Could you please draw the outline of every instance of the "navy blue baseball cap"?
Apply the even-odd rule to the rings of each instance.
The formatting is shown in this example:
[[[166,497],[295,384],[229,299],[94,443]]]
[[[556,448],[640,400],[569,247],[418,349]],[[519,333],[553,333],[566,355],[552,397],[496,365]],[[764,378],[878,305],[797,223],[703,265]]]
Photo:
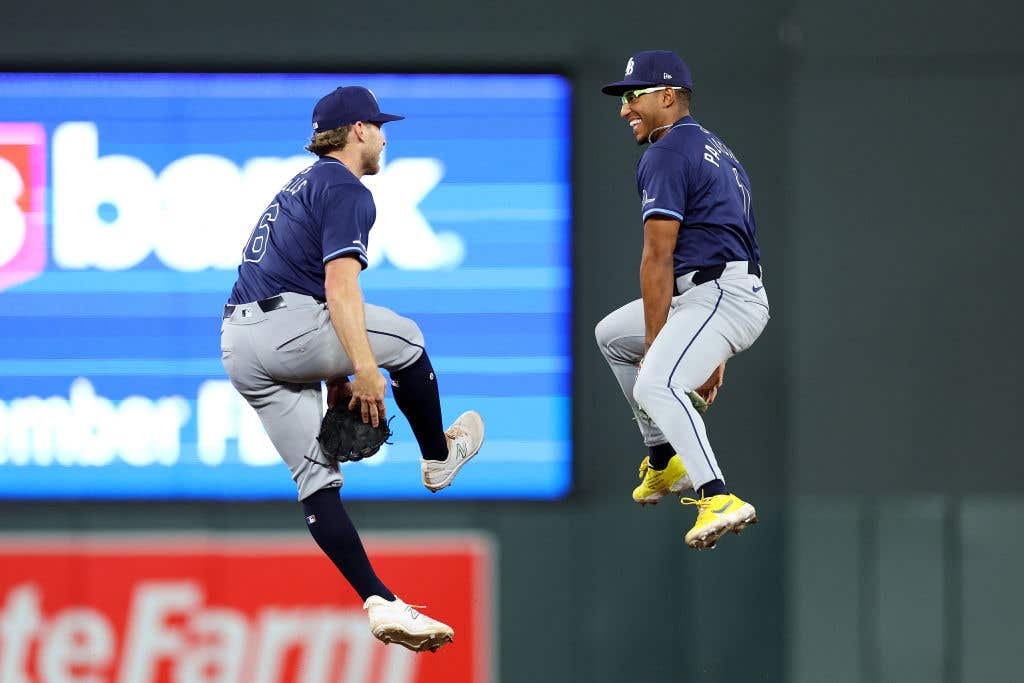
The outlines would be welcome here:
[[[313,110],[312,125],[314,133],[320,132],[352,124],[358,121],[380,124],[391,121],[403,120],[404,116],[382,113],[373,92],[358,85],[338,88],[319,100]]]
[[[619,96],[628,91],[637,89],[662,85],[680,87],[693,91],[691,72],[686,63],[674,52],[662,50],[639,51],[629,58],[626,65],[624,79],[604,86],[602,92],[609,95]]]

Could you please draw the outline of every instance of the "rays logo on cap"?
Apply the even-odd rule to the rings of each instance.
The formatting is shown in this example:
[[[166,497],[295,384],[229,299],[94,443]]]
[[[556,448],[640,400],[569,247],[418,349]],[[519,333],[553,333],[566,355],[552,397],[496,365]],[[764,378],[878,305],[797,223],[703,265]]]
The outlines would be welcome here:
[[[624,76],[629,76],[633,73],[634,67],[634,58],[630,57],[626,65],[625,72]]]

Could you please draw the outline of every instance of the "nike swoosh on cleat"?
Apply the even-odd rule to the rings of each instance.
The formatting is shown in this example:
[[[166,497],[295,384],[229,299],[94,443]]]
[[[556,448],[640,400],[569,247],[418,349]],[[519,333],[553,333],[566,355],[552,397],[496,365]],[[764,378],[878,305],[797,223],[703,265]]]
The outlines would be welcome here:
[[[711,511],[717,514],[722,514],[732,506],[734,502],[733,500],[729,500],[724,506],[719,509]]]

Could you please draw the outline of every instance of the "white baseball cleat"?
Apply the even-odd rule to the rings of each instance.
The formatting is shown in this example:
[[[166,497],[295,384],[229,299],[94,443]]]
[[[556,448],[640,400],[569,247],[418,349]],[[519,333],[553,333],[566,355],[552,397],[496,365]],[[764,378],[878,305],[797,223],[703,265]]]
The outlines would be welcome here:
[[[479,413],[471,410],[461,414],[445,433],[448,444],[448,456],[445,461],[421,460],[422,479],[424,486],[434,493],[449,486],[461,468],[476,455],[482,444],[484,436],[484,423]]]
[[[375,637],[385,643],[396,643],[416,652],[435,651],[444,645],[453,641],[454,633],[453,629],[445,624],[424,615],[398,598],[391,602],[375,595],[368,598],[362,607],[368,611],[371,631]]]

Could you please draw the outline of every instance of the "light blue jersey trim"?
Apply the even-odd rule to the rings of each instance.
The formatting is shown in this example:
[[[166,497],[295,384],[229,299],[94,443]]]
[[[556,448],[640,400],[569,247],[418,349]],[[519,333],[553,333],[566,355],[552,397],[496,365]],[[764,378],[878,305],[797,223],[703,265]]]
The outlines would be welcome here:
[[[336,257],[346,253],[355,252],[359,254],[359,260],[365,264],[367,264],[367,259],[365,251],[359,247],[347,247],[328,254],[328,255],[323,258],[323,262],[325,263]]]
[[[681,127],[692,126],[702,128],[701,124],[694,122],[689,122],[687,123],[680,123],[673,126],[667,130],[665,134],[655,143],[660,142],[671,132]]]
[[[657,208],[653,208],[643,212],[642,220],[646,221],[649,216],[653,214],[662,214],[674,217],[681,222],[683,221],[683,216],[676,212],[670,210]]]

